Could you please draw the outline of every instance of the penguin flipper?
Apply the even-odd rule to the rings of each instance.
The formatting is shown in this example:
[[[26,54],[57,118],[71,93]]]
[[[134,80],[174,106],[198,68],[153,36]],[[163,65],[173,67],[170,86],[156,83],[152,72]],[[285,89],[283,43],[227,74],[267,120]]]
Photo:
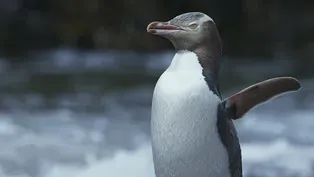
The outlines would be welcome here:
[[[256,106],[274,97],[287,92],[299,90],[301,87],[300,83],[297,79],[290,77],[278,77],[263,81],[246,88],[239,92],[224,100],[223,101],[226,111],[231,119],[239,119],[251,109]]]

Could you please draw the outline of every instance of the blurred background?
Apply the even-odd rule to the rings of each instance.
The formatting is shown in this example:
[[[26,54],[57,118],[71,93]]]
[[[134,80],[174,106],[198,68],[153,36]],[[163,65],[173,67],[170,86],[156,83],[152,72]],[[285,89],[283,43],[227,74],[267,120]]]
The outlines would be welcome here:
[[[166,40],[146,33],[146,26],[153,20],[168,20],[179,14],[191,11],[201,11],[211,16],[217,23],[223,42],[224,55],[222,59],[221,78],[222,94],[226,97],[254,83],[276,76],[292,76],[300,79],[303,87],[300,91],[281,96],[255,109],[236,123],[243,151],[243,165],[245,177],[314,177],[314,171],[314,5],[313,1],[265,0],[128,0],[121,1],[93,0],[0,0],[0,167],[0,177],[154,177],[151,155],[149,131],[151,98],[155,82],[167,66],[174,54],[171,44]]]

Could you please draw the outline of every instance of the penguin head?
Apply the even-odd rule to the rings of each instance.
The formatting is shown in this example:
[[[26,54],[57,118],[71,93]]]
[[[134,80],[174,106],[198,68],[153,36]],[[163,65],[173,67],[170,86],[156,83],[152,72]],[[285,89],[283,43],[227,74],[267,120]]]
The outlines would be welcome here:
[[[171,41],[177,50],[192,50],[205,43],[211,43],[208,41],[217,39],[217,36],[220,40],[216,25],[212,18],[203,13],[199,12],[188,12],[190,13],[185,13],[178,16],[166,22],[155,21],[151,23],[147,26],[147,32],[151,34],[161,36]]]

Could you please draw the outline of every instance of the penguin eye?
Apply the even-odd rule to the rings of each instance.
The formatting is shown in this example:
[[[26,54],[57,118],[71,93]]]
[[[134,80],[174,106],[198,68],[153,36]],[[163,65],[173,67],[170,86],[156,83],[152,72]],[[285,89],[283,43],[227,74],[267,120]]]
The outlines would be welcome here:
[[[196,24],[192,24],[188,26],[190,27],[188,28],[195,29],[199,26]]]

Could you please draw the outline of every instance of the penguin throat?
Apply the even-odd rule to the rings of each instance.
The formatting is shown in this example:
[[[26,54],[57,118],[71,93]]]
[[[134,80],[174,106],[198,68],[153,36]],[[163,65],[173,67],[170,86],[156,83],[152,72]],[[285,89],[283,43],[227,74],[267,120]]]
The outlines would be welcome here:
[[[179,50],[175,55],[170,65],[167,70],[169,71],[178,72],[184,73],[184,75],[188,76],[193,74],[194,73],[204,76],[202,77],[207,84],[210,90],[219,97],[221,98],[221,96],[219,92],[218,77],[218,73],[215,72],[217,71],[212,71],[209,67],[207,68],[203,67],[205,66],[203,65],[207,63],[202,63],[203,60],[199,58],[197,54],[195,52],[184,50]]]
[[[197,56],[192,57],[199,61],[199,63],[204,71],[208,76],[210,75],[212,79],[218,80],[218,76],[220,68],[220,60],[222,52],[221,53],[221,48],[220,41],[218,40],[214,40],[218,43],[212,44],[214,43],[207,43],[205,42],[197,45],[189,46],[187,42],[185,41],[179,41],[173,42],[173,44],[177,52],[177,54],[181,54],[185,52],[182,51],[186,51],[184,55],[188,56],[187,53],[187,51],[192,53]],[[206,41],[210,41],[212,40],[208,40]]]
[[[202,72],[203,69],[200,63],[199,64],[198,56],[194,52],[186,50],[179,50],[175,55],[173,58],[168,70],[177,71],[184,71],[191,72],[195,71],[198,72]]]

